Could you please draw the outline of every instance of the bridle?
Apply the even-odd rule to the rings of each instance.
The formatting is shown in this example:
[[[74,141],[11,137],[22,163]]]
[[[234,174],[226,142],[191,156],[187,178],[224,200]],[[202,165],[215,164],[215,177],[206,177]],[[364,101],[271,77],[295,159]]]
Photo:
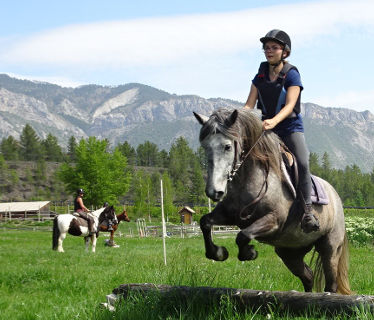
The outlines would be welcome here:
[[[267,182],[269,174],[269,164],[267,161],[264,169],[264,181],[258,194],[250,203],[244,206],[244,208],[240,211],[239,216],[241,220],[247,220],[255,212],[256,208],[255,208],[247,215],[243,216],[244,211],[248,208],[259,203],[265,195],[267,191],[268,187],[268,182]],[[253,150],[262,138],[265,135],[266,131],[262,131],[262,132],[255,142],[247,152],[243,151],[241,152],[239,157],[235,155],[235,158],[232,169],[228,177],[228,182],[231,182],[243,164],[249,156]],[[236,139],[234,143],[235,147],[235,154],[239,153],[238,152],[237,142]],[[243,156],[244,152],[246,154]],[[239,160],[237,161],[237,157]]]
[[[242,165],[246,160],[252,151],[259,142],[261,138],[265,135],[265,131],[262,131],[261,135],[260,135],[252,146],[245,155],[243,158],[243,155],[245,151],[243,150],[240,155],[240,157],[235,156],[235,158],[231,171],[228,177],[228,181],[231,182],[238,171]],[[236,139],[234,143],[235,147],[235,154],[239,153],[238,152],[237,148],[238,149],[237,145],[238,143]],[[238,162],[236,159],[239,158]]]

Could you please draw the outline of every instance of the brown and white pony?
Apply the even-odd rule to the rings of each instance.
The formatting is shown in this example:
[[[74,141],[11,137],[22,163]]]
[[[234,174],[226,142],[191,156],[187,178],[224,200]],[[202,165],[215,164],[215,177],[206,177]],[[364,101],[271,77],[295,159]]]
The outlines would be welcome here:
[[[97,234],[89,235],[88,224],[86,220],[80,217],[78,217],[72,214],[60,214],[54,218],[53,227],[52,246],[53,250],[57,250],[59,252],[64,252],[62,244],[65,238],[67,233],[68,233],[74,236],[79,236],[84,237],[86,246],[86,251],[88,251],[89,242],[91,239],[92,248],[92,252],[95,252],[96,246]],[[102,224],[108,219],[117,220],[113,206],[107,206],[109,207],[99,209],[90,213],[90,215],[94,218],[96,230],[100,230],[97,228]]]
[[[112,231],[108,231],[108,222],[109,221],[105,220],[99,225],[99,230],[103,232],[110,232],[110,239],[108,243],[108,246],[116,246],[114,240],[114,233],[118,228],[119,223],[122,221],[130,222],[130,220],[128,216],[125,208],[124,207],[124,211],[120,214],[116,216],[118,222],[112,225],[113,230]]]

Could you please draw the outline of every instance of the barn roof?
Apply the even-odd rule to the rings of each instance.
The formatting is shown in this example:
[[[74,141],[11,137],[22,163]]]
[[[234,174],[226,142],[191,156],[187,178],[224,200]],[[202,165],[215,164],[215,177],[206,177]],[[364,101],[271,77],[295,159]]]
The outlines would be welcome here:
[[[178,213],[182,213],[182,212],[186,211],[190,213],[195,213],[195,211],[188,206],[186,206],[182,208]]]
[[[0,203],[0,212],[25,212],[25,211],[29,212],[33,211],[37,211],[47,205],[50,204],[50,201],[35,201],[31,202],[16,202]]]

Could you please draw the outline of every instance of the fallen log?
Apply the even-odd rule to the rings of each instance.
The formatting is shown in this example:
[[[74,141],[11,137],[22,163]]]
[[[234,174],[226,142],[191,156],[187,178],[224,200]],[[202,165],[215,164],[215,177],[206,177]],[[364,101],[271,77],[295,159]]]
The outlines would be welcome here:
[[[197,300],[200,305],[212,305],[212,303],[219,303],[223,298],[227,298],[237,306],[240,310],[259,310],[268,311],[267,306],[271,306],[273,311],[282,312],[290,312],[300,314],[304,314],[308,311],[319,311],[330,314],[335,314],[343,312],[350,314],[358,308],[363,308],[368,311],[374,312],[374,296],[362,295],[353,295],[349,296],[330,293],[309,293],[293,291],[276,291],[224,288],[199,287],[160,285],[145,283],[141,284],[123,284],[113,290],[112,294],[107,296],[108,305],[113,305],[115,300],[121,298],[125,299],[135,294],[145,296],[154,295],[158,295],[165,301],[169,301],[173,300],[173,303],[190,303]]]

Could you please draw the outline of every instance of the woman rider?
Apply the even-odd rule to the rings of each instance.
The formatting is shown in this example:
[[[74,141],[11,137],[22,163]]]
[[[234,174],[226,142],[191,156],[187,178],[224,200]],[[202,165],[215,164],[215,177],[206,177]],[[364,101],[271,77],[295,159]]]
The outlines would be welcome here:
[[[91,216],[86,213],[91,211],[87,208],[86,208],[83,202],[84,190],[82,189],[78,189],[77,191],[77,195],[74,201],[74,212],[78,213],[79,216],[86,220],[87,220],[88,224],[89,234],[91,235],[95,233],[96,233],[94,220],[92,216]]]
[[[299,182],[299,195],[303,202],[304,212],[301,224],[302,229],[306,233],[319,230],[319,223],[313,212],[311,197],[312,184],[309,169],[309,152],[305,143],[303,122],[300,113],[300,95],[303,88],[298,69],[284,60],[291,54],[291,41],[289,36],[283,31],[275,29],[268,32],[261,40],[267,62],[261,63],[258,74],[253,78],[249,95],[245,107],[253,109],[257,101],[257,107],[262,110],[263,130],[273,130],[283,141],[292,153],[296,156],[298,168]]]

